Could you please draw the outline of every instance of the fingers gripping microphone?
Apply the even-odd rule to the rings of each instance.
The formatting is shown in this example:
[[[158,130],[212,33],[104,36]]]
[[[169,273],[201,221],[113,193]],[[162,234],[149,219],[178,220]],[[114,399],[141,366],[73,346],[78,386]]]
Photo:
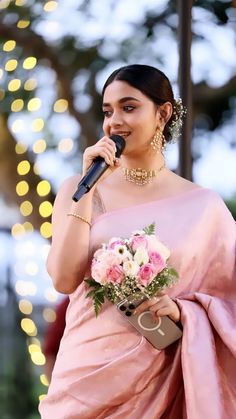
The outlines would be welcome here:
[[[93,186],[108,168],[109,166],[102,157],[98,156],[93,162],[85,176],[81,180],[78,185],[77,190],[74,194],[72,198],[77,203],[81,197],[86,193],[88,193]],[[119,135],[112,135],[110,138],[113,140],[116,146],[116,156],[118,159],[121,155],[125,147],[125,142],[124,138]]]

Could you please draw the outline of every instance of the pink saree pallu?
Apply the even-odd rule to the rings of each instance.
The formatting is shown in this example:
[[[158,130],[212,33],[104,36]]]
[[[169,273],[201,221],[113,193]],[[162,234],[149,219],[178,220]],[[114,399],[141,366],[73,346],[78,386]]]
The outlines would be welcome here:
[[[133,231],[144,227],[152,222],[156,222],[156,233],[171,251],[170,264],[180,273],[179,281],[166,292],[175,299],[181,311],[181,320],[183,327],[183,338],[161,351],[156,349],[120,314],[115,305],[108,302],[103,305],[101,312],[96,319],[91,300],[86,298],[87,290],[84,281],[71,296],[66,319],[66,328],[61,343],[48,393],[39,407],[42,419],[109,419],[236,419],[236,290],[235,267],[235,222],[220,197],[211,190],[197,188],[177,196],[104,213],[94,220],[91,231],[90,256],[103,243],[116,236],[127,237]]]

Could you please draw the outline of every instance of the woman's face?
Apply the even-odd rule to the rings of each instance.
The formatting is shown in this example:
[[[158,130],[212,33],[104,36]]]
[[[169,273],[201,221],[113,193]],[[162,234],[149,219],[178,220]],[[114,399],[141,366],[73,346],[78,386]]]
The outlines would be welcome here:
[[[125,155],[130,151],[134,152],[147,151],[150,147],[150,143],[157,129],[161,127],[161,123],[160,112],[156,105],[146,96],[139,90],[131,86],[126,82],[115,80],[105,89],[103,100],[103,109],[104,117],[103,128],[105,135],[110,136],[114,134],[121,135],[126,141]]]

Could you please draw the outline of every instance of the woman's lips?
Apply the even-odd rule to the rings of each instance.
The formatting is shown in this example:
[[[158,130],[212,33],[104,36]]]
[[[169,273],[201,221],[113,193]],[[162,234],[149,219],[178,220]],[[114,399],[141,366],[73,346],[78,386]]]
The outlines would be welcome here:
[[[114,133],[114,132],[110,135],[119,135],[124,138],[126,139],[131,133],[132,132],[118,132]]]

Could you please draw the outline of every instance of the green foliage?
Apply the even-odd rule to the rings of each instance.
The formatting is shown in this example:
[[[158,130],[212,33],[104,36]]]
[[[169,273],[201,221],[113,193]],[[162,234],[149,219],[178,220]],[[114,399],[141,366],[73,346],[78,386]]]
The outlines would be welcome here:
[[[143,231],[146,233],[144,234],[150,235],[154,235],[155,233],[155,222],[154,222],[148,226],[144,228],[143,227]]]
[[[226,200],[225,203],[232,215],[235,221],[236,219],[236,199],[232,199],[230,200]]]
[[[89,279],[85,279],[85,281],[88,285],[92,289],[87,293],[86,298],[92,298],[93,300],[94,308],[96,316],[96,318],[98,314],[101,308],[101,307],[105,300],[105,289],[97,282],[93,279],[91,278],[87,278]]]
[[[1,343],[0,348],[0,356],[2,364],[0,368],[0,415],[1,419],[33,419],[33,415],[37,415],[38,395],[35,390],[35,382],[38,378],[33,376],[32,364],[30,358],[27,348],[26,340],[26,336],[20,327],[22,316],[18,309],[18,304],[14,293],[9,287],[8,292],[9,296],[6,308],[2,310],[9,310],[9,315],[11,327],[6,327],[2,320],[7,318],[1,311],[0,306],[0,339]]]

